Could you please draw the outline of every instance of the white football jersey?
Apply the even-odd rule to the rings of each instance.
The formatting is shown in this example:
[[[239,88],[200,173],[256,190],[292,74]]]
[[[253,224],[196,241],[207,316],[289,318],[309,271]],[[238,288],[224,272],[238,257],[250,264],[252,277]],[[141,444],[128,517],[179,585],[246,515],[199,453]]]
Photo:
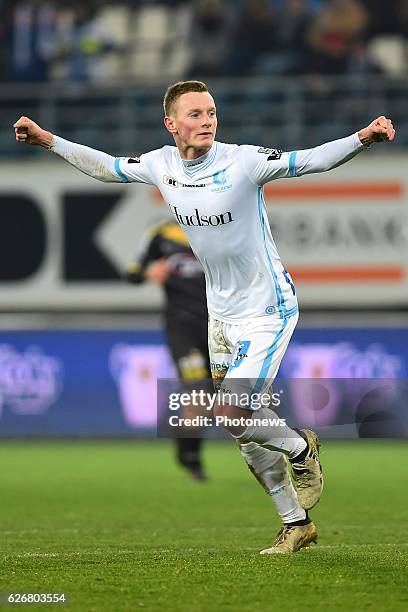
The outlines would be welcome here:
[[[248,145],[234,145],[215,142],[208,153],[192,161],[182,160],[176,147],[167,146],[134,158],[115,158],[115,169],[120,180],[127,182],[141,182],[157,186],[174,217],[184,230],[195,254],[204,269],[206,279],[208,310],[212,316],[227,323],[255,317],[275,315],[285,317],[296,313],[298,309],[295,287],[278,254],[270,229],[263,196],[263,185],[274,179],[297,176],[309,172],[321,172],[355,155],[363,146],[356,135],[308,150],[288,152]]]

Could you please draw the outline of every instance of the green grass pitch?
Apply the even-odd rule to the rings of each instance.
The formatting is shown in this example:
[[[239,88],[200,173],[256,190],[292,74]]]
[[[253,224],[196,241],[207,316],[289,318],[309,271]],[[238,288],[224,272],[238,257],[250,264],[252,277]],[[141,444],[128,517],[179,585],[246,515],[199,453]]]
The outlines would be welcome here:
[[[324,496],[312,516],[319,529],[319,545],[293,555],[259,556],[258,550],[271,544],[280,525],[270,501],[248,471],[233,443],[209,442],[204,453],[210,479],[206,485],[191,481],[174,463],[172,444],[165,442],[2,442],[0,449],[0,592],[66,592],[70,600],[65,606],[27,605],[25,609],[92,611],[160,610],[165,612],[244,611],[388,611],[408,611],[408,484],[407,451],[405,443],[362,441],[325,443],[322,454],[326,480]]]

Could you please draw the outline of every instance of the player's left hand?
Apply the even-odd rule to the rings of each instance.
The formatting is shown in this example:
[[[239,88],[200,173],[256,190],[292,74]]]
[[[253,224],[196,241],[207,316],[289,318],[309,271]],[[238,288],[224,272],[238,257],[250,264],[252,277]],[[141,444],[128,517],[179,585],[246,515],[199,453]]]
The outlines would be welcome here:
[[[392,121],[384,116],[381,116],[376,119],[368,126],[359,132],[359,137],[363,145],[368,146],[374,142],[391,141],[395,138],[395,130],[393,126]]]

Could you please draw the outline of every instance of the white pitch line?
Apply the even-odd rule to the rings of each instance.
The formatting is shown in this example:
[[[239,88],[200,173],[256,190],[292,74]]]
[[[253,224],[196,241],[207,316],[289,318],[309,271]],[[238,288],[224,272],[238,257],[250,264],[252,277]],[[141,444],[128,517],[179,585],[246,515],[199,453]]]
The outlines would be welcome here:
[[[17,558],[37,558],[60,557],[96,556],[108,556],[110,553],[106,551],[96,551],[82,551],[60,552],[24,552],[13,554],[11,553],[4,556],[4,559]],[[153,554],[159,554],[183,552],[215,552],[212,550],[200,551],[199,549],[189,548],[183,549],[164,549],[144,551],[140,550],[118,550],[113,552],[114,555],[120,555],[133,554],[135,555],[147,552]]]
[[[13,535],[22,536],[32,534],[45,533],[46,531],[45,529],[41,529],[33,528],[34,529],[20,530],[0,530],[0,536]],[[54,529],[53,532],[56,533],[79,533],[79,529],[73,528],[62,528],[60,529]]]
[[[104,551],[82,551],[60,552],[24,552],[4,555],[3,559],[7,560],[11,558],[64,558],[89,556],[93,557],[97,556],[122,555],[158,554],[197,553],[226,553],[255,552],[260,549],[253,547],[247,547],[236,549],[225,549],[221,550],[215,549],[199,549],[195,548],[163,549],[137,550],[119,550],[110,552]],[[402,543],[398,544],[392,543],[383,543],[381,544],[349,544],[327,545],[319,545],[303,549],[308,551],[315,550],[336,550],[358,548],[368,548],[392,547],[396,548],[407,547],[408,543]]]
[[[0,536],[23,536],[32,534],[47,533],[49,532],[42,528],[31,528],[33,529],[17,530],[0,530]],[[59,533],[89,535],[91,531],[75,528],[60,528],[58,529],[53,529],[53,533]],[[238,531],[242,533],[259,533],[259,527],[233,527],[231,526],[224,529],[225,532],[234,532]],[[205,533],[210,533],[218,531],[219,527],[193,527],[188,532],[196,534]],[[341,530],[354,529],[361,529],[361,525],[343,525]],[[104,529],[102,530],[98,530],[98,534],[109,535],[117,532],[113,530]],[[139,528],[131,529],[131,532],[136,534],[145,531]]]

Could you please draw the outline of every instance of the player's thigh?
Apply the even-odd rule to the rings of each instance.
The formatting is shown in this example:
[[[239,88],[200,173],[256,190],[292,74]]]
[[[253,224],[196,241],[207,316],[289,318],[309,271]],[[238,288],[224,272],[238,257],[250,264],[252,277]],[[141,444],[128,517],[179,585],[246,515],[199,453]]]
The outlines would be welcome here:
[[[218,390],[227,373],[231,361],[233,345],[229,343],[224,334],[225,324],[222,322],[209,316],[208,325],[208,346],[210,362],[211,374],[215,388]]]
[[[252,320],[237,330],[233,353],[223,386],[238,391],[249,393],[259,393],[266,392],[270,387],[277,374],[279,367],[295,328],[299,316],[295,315],[289,318],[282,319],[278,318],[269,318],[265,321]]]

